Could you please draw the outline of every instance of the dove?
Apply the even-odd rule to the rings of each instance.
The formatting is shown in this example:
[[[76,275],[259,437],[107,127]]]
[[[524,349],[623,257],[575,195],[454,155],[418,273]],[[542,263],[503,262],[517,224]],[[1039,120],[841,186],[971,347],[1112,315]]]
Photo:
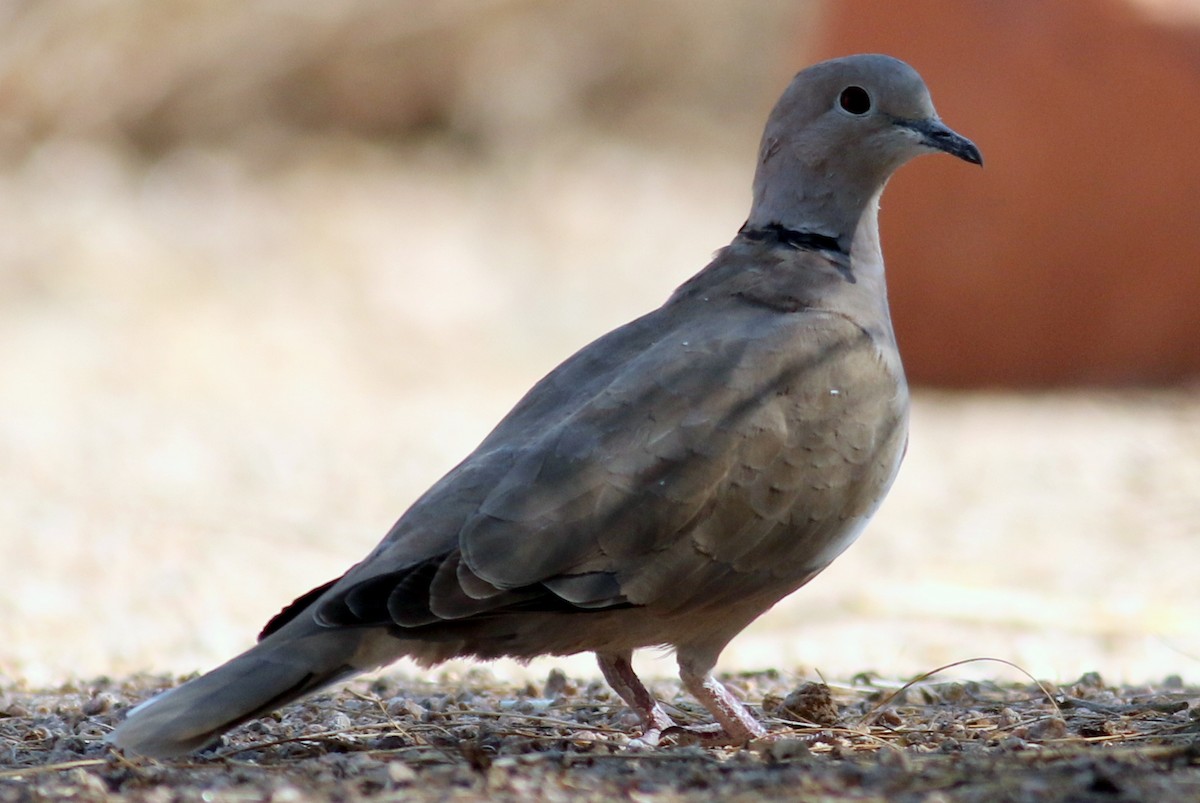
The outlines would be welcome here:
[[[979,148],[940,121],[923,80],[912,67],[886,55],[856,55],[818,63],[796,74],[769,115],[759,148],[750,214],[730,244],[656,309],[593,341],[537,382],[473,452],[415,501],[368,556],[338,578],[299,597],[266,624],[255,646],[212,671],[140,704],[108,737],[113,746],[162,759],[201,749],[236,726],[328,685],[407,655],[427,667],[452,657],[516,659],[594,651],[604,678],[641,720],[641,742],[700,740],[704,744],[742,745],[767,735],[758,719],[712,674],[722,650],[752,621],[821,572],[856,539],[889,490],[907,447],[908,392],[888,310],[877,210],[883,186],[896,169],[919,154],[942,152],[981,166]],[[664,646],[674,650],[683,687],[711,713],[713,723],[686,729],[677,726],[632,670],[635,649]]]

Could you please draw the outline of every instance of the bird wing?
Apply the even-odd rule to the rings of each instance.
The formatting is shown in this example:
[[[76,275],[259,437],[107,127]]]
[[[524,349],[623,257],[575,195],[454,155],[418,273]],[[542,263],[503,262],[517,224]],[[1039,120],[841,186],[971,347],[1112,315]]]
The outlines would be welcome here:
[[[726,249],[707,270],[687,284],[663,307],[585,347],[534,387],[475,452],[412,506],[375,551],[317,600],[317,619],[329,624],[393,624],[407,629],[520,610],[590,610],[628,606],[680,607],[701,596],[716,603],[763,576],[813,575],[838,553],[826,555],[828,541],[871,512],[879,488],[868,488],[872,465],[884,460],[901,425],[896,377],[877,336],[846,316],[813,307],[803,294],[774,292],[780,281],[767,274],[816,268],[842,282],[820,256],[806,252],[779,261]]]

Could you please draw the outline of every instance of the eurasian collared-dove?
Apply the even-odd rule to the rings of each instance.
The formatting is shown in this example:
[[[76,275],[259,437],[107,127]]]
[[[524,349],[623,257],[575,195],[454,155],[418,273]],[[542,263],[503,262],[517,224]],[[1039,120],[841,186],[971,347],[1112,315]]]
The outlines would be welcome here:
[[[683,686],[711,711],[716,725],[700,730],[709,743],[741,743],[766,733],[760,723],[710,674],[723,647],[754,619],[819,573],[855,539],[892,484],[905,449],[908,394],[888,314],[877,222],[879,195],[892,172],[916,155],[939,150],[979,165],[979,149],[940,122],[921,77],[905,63],[883,55],[860,55],[820,63],[797,74],[769,117],[760,147],[750,217],[729,246],[655,310],[584,347],[533,387],[472,454],[414,503],[371,554],[341,577],[300,597],[267,624],[256,646],[209,673],[138,706],[110,737],[112,744],[150,756],[169,757],[203,747],[228,729],[333,682],[408,655],[428,665],[456,656],[523,658],[594,650],[606,680],[644,720],[643,741],[653,743],[674,724],[631,670],[632,651],[657,644],[675,648]]]

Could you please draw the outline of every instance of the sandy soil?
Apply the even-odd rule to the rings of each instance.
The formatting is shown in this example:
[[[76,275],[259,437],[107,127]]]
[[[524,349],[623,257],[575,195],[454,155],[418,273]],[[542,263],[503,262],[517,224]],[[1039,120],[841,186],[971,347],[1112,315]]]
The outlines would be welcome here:
[[[745,205],[745,166],[718,162],[698,173],[687,160],[595,143],[531,156],[526,163],[483,165],[441,148],[390,153],[358,146],[303,155],[261,174],[215,153],[186,152],[148,169],[81,145],[53,145],[0,181],[0,341],[0,538],[6,559],[0,567],[0,673],[37,682],[143,670],[190,672],[239,650],[280,605],[359,560],[414,497],[463,456],[536,378],[589,339],[658,303],[736,229]],[[1027,396],[917,394],[910,454],[892,495],[862,540],[830,570],[739,638],[722,665],[731,670],[805,667],[845,678],[865,668],[903,677],[955,660],[986,655],[1015,661],[1039,677],[1068,678],[1096,669],[1115,680],[1144,681],[1175,673],[1199,681],[1200,632],[1192,615],[1200,599],[1192,574],[1200,547],[1200,396],[1190,391]],[[570,672],[592,671],[587,660],[564,664]]]
[[[149,680],[125,680],[133,672],[191,673],[246,646],[265,618],[302,591],[339,573],[373,545],[407,503],[465,454],[531,382],[586,341],[659,302],[737,229],[746,204],[747,165],[714,161],[704,171],[682,157],[584,141],[546,149],[513,163],[479,163],[442,147],[386,151],[358,145],[283,158],[269,168],[250,168],[214,151],[185,150],[149,168],[82,144],[49,143],[22,166],[0,176],[0,745],[10,768],[46,761],[100,761],[0,784],[0,799],[26,799],[30,784],[74,783],[132,799],[171,799],[155,790],[189,777],[193,792],[250,770],[246,796],[290,800],[298,778],[326,777],[347,795],[422,791],[433,778],[464,798],[523,794],[521,780],[601,797],[610,780],[588,787],[596,765],[620,790],[702,795],[687,786],[761,777],[781,786],[814,776],[814,762],[848,783],[858,777],[866,795],[913,800],[940,794],[938,749],[876,747],[875,737],[849,735],[828,764],[801,752],[773,759],[769,752],[628,756],[529,721],[505,721],[495,759],[465,756],[426,736],[389,738],[358,716],[374,705],[346,697],[317,713],[318,726],[349,733],[166,769],[125,765],[94,742],[127,698],[145,694]],[[778,670],[779,679],[757,675],[747,696],[780,695],[818,674],[845,685],[860,671],[904,679],[947,663],[985,655],[1018,664],[1035,677],[1065,683],[1098,670],[1107,682],[1136,684],[1111,693],[1139,723],[1145,699],[1189,699],[1183,685],[1200,681],[1200,397],[1190,390],[1029,396],[917,394],[912,445],[896,490],[862,540],[830,570],[736,639],[720,666],[728,672]],[[1051,715],[1028,686],[993,690],[1008,705],[1031,705],[1012,722],[991,717],[974,767],[1044,761],[1083,784],[1138,774],[1127,767],[1125,752],[1094,752],[1081,722],[1052,726],[1045,748],[1008,751],[1012,730]],[[607,726],[624,720],[610,700],[588,685],[596,675],[587,657],[498,666],[479,684],[496,690],[493,715],[557,666],[579,681],[567,707],[599,705],[585,722]],[[1129,765],[1191,773],[1183,708],[1153,721],[1165,740]],[[1004,663],[967,663],[938,678],[1028,683]],[[360,686],[360,693],[419,700],[445,691],[412,691],[437,674]],[[838,690],[842,721],[858,723],[870,691]],[[669,657],[643,656],[640,666],[650,677],[670,678]],[[473,676],[457,665],[440,682],[471,692]],[[417,746],[436,758],[397,763],[386,754]],[[298,733],[285,717],[279,731],[252,733],[250,739]],[[939,721],[933,708],[913,716],[921,729]],[[438,720],[440,728],[481,727],[480,721]],[[955,717],[975,716],[971,698]]]

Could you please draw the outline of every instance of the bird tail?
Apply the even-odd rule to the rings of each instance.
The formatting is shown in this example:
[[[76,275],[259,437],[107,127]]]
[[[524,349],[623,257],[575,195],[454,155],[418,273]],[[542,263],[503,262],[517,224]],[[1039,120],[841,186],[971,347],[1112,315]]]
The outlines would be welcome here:
[[[112,745],[150,757],[163,758],[178,756],[203,747],[237,725],[344,678],[379,665],[382,661],[361,662],[359,652],[366,636],[378,634],[371,629],[325,629],[310,623],[296,622],[272,634],[247,651],[206,674],[148,700],[132,709],[125,721],[106,738]]]

